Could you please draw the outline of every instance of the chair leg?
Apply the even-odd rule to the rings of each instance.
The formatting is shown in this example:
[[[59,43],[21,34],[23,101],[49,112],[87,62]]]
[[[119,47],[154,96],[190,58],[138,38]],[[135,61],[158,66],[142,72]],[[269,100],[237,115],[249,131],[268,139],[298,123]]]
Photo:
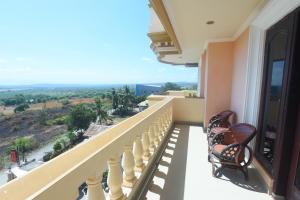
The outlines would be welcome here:
[[[248,168],[246,167],[241,167],[240,170],[244,175],[246,181],[248,181]]]
[[[215,170],[215,166],[213,162],[212,163],[212,176],[215,177],[216,177]]]

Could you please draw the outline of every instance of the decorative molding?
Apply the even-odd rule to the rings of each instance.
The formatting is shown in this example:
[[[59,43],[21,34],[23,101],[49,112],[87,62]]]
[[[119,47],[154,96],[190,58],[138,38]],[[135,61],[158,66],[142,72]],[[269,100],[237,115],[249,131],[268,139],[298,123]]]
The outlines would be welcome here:
[[[177,49],[179,53],[179,55],[182,51],[176,35],[170,20],[164,5],[162,1],[163,0],[150,0],[150,3],[155,12],[160,20],[164,28],[171,39],[174,43],[174,44]]]
[[[160,42],[171,42],[171,39],[167,33],[168,32],[155,32],[151,33],[148,33],[147,35],[151,40],[153,43]]]
[[[262,28],[260,29],[266,30],[279,21],[298,7],[300,6],[300,0],[269,0],[257,17],[254,19],[252,24],[257,27]]]

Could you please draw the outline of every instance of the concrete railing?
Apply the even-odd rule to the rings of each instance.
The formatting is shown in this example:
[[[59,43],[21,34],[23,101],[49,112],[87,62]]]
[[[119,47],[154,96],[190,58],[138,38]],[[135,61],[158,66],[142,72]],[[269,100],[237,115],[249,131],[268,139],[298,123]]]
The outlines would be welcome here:
[[[28,174],[21,178],[13,180],[0,188],[0,200],[22,200],[26,199],[43,200],[75,200],[79,195],[79,188],[83,183],[87,184],[88,200],[99,200],[107,198],[114,200],[126,198],[123,187],[131,188],[131,193],[136,192],[141,179],[146,176],[147,168],[151,168],[152,163],[151,159],[157,155],[156,152],[161,146],[166,136],[173,123],[173,97],[165,97],[166,98],[144,111],[126,120],[97,136],[81,144],[28,173]],[[108,177],[109,195],[106,196],[101,186],[102,174],[108,168]],[[129,191],[128,197],[132,196]],[[121,166],[121,159],[123,164]]]

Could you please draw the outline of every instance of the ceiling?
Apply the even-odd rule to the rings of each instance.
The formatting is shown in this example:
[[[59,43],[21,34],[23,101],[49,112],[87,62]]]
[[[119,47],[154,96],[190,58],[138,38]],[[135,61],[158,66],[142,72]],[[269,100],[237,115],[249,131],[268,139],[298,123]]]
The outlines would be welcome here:
[[[253,12],[261,8],[263,0],[162,0],[164,6],[173,28],[182,50],[182,54],[167,55],[162,58],[162,61],[177,63],[195,63],[199,61],[200,55],[203,51],[206,43],[209,41],[232,40],[241,27],[250,17]],[[155,31],[155,24],[159,24],[157,28],[161,31],[162,27],[155,18],[150,25],[152,25],[151,29]],[[205,23],[212,20],[215,24],[209,25]]]

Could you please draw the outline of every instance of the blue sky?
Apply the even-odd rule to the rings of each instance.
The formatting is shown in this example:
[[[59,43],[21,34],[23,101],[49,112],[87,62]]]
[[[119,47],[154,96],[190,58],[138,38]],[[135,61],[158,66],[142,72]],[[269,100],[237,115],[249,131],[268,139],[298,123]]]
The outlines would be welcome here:
[[[149,21],[148,0],[131,0],[127,1],[117,0],[28,0],[10,0],[1,2],[0,9],[0,85],[21,84],[52,83],[84,84],[119,83],[143,83],[175,81],[197,82],[197,69],[186,68],[159,63],[149,47],[150,43],[147,35]]]

